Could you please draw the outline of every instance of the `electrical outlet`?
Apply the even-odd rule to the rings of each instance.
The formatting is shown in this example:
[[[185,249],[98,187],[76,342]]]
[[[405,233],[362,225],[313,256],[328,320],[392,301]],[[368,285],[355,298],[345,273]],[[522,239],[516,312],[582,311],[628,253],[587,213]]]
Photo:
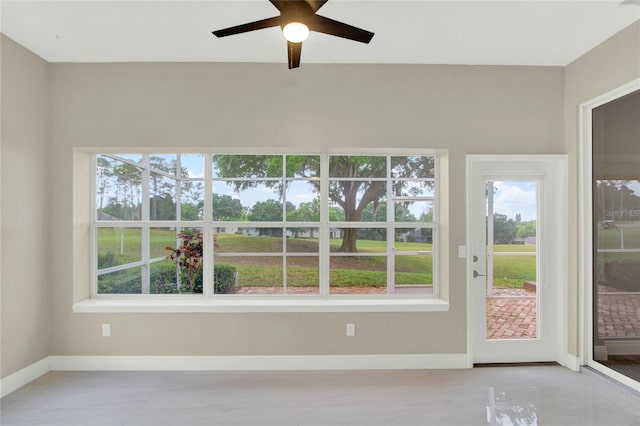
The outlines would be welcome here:
[[[350,323],[346,324],[346,336],[349,337],[354,337],[355,335],[355,324],[353,323]]]
[[[110,337],[111,333],[110,324],[102,324],[102,336],[105,337]]]

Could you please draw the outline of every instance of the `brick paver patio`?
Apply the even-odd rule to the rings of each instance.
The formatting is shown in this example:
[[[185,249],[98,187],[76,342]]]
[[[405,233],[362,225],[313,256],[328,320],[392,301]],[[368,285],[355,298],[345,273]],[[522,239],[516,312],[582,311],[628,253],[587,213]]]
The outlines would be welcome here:
[[[487,297],[487,335],[488,339],[531,338],[536,338],[536,303],[535,292],[529,292],[518,289],[494,288],[493,297]],[[640,294],[619,293],[602,291],[598,295],[598,332],[601,337],[640,337]]]
[[[526,291],[522,289],[501,288],[497,287],[493,289],[492,297],[487,297],[487,339],[523,339],[536,337],[536,296],[535,291]]]

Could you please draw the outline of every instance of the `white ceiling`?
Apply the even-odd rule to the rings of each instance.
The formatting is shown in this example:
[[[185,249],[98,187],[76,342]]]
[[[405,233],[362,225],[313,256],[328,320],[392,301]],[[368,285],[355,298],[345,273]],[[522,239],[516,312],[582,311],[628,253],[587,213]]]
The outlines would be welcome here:
[[[602,0],[598,1],[568,0],[527,1],[523,0],[473,1],[331,0],[317,13],[374,32],[375,36],[369,45],[313,32],[303,46],[301,63],[353,63],[565,65],[640,18],[639,0]],[[0,3],[1,32],[51,62],[120,62],[124,61],[213,62],[267,62],[286,63],[286,43],[278,27],[219,39],[210,34],[213,30],[278,15],[278,11],[267,0],[203,1],[97,1],[93,0],[57,1],[5,0]]]

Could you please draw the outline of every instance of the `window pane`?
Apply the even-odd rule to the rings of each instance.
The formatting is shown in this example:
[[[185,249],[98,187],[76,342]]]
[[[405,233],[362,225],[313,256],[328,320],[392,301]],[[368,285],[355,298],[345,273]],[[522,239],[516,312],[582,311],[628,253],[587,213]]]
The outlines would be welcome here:
[[[320,221],[319,182],[309,181],[287,181],[285,190],[287,221],[302,221]]]
[[[142,290],[141,280],[142,281],[141,267],[134,267],[129,269],[98,275],[98,294],[140,294]]]
[[[213,158],[213,178],[254,178],[283,177],[283,172],[282,155],[215,155]]]
[[[217,270],[222,265],[227,265],[226,268],[233,271],[234,281],[234,285],[226,290],[225,293],[244,294],[283,294],[283,260],[282,256],[223,256],[217,255],[215,258],[215,269]]]
[[[96,202],[97,220],[141,220],[142,192],[142,169],[136,166],[104,156],[98,156],[96,172]]]
[[[370,218],[375,217],[377,221],[386,221],[386,202],[385,198],[386,192],[386,183],[383,181],[344,181],[334,180],[329,182],[330,216],[330,220],[358,221],[373,220]],[[337,200],[343,203],[346,208],[340,205]]]
[[[433,202],[429,201],[402,201],[394,203],[395,217],[395,222],[413,222],[417,221],[424,222],[433,222]]]
[[[319,294],[319,258],[316,256],[287,256],[287,294]]]
[[[414,228],[396,228],[395,233],[395,251],[409,252],[410,251],[432,251],[433,230],[431,228],[423,227],[418,227]]]
[[[151,220],[176,220],[176,187],[177,181],[157,173],[153,172],[150,175],[149,195],[150,199],[149,206],[149,216]]]
[[[153,294],[172,294],[179,293],[178,283],[177,266],[175,262],[169,259],[168,259],[150,264],[150,292]]]
[[[331,228],[330,233],[330,251],[335,252],[356,253],[354,252],[365,253],[375,253],[373,252],[387,253],[386,232],[388,231],[384,228]]]
[[[283,253],[283,228],[263,228],[245,227],[241,228],[229,227],[217,228],[216,234],[217,244],[216,253]]]
[[[391,159],[391,173],[393,178],[433,178],[435,174],[435,157],[431,156],[393,156]]]
[[[288,177],[305,178],[316,177],[320,176],[320,156],[314,155],[316,156],[286,156],[286,176]]]
[[[628,328],[626,333],[619,324],[608,324],[613,321],[605,315],[607,310],[618,311],[626,304],[616,305],[622,300],[613,300],[615,293],[640,293],[640,284],[637,277],[640,272],[640,204],[640,181],[597,180],[594,200],[594,213],[598,220],[594,233],[594,242],[597,247],[595,255],[595,273],[594,280],[597,284],[598,297],[600,301],[600,315],[607,321],[609,328],[600,325],[598,337],[626,337],[640,335],[640,322],[636,328]],[[634,321],[626,320],[627,325],[632,325]],[[627,298],[632,299],[637,296],[629,294]]]
[[[171,254],[171,251],[167,250],[167,247],[176,248],[181,241],[178,241],[177,232],[174,228],[150,228],[150,258],[152,259],[162,257],[166,257]]]
[[[377,294],[386,293],[387,285],[387,274],[386,269],[387,258],[384,256],[374,256],[370,257],[358,256],[332,256],[330,259],[330,294]]]
[[[99,270],[119,265],[141,261],[141,228],[97,228],[97,264]]]
[[[214,217],[221,217],[226,218],[225,214],[230,214],[236,217],[240,215],[246,214],[246,219],[250,221],[282,221],[283,217],[283,208],[279,192],[281,188],[277,187],[274,182],[264,181],[243,181],[227,182],[227,183],[215,181],[213,185],[214,196],[213,205]],[[230,200],[229,198],[238,200],[244,211],[238,211],[238,202]]]
[[[236,194],[232,195],[226,194],[221,195],[214,192],[212,199],[213,217],[214,221],[241,221],[245,215],[245,210],[240,200]],[[214,190],[219,189],[221,184],[214,184]]]
[[[181,169],[181,178],[200,179],[204,179],[204,156],[201,154],[179,154],[180,159]]]
[[[161,171],[176,176],[176,164],[177,156],[174,154],[155,154],[150,156],[149,160],[150,162],[150,166],[152,170]]]
[[[319,253],[319,228],[287,228],[286,231],[287,235],[286,242],[286,251],[289,253]]]
[[[407,254],[403,255],[397,254],[395,257],[395,282],[396,286],[401,285],[428,285],[432,286],[433,282],[433,256],[429,253],[411,255]]]
[[[394,248],[395,254],[395,272],[394,281],[396,286],[395,293],[433,293],[433,257],[432,253],[433,249],[432,243],[433,229],[424,227],[417,228],[396,228]]]
[[[181,183],[181,220],[190,221],[204,220],[204,185],[202,180],[183,180]]]
[[[180,229],[180,231],[177,236],[177,245],[174,250],[167,250],[171,259],[176,265],[178,271],[179,285],[179,293],[202,293],[203,281],[203,262],[204,246],[202,229],[198,228]],[[174,247],[170,244],[169,247]]]
[[[368,178],[377,177],[384,178],[387,174],[387,156],[329,156],[329,177],[359,178]]]

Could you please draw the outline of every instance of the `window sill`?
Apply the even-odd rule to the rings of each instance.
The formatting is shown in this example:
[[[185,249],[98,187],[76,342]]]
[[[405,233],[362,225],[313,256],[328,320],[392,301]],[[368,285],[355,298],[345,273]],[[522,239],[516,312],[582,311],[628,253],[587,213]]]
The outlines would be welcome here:
[[[342,298],[310,299],[290,298],[292,299],[273,298],[221,298],[213,300],[201,297],[197,298],[128,298],[88,299],[73,305],[73,313],[229,313],[294,312],[444,312],[449,311],[449,304],[446,300],[431,298],[392,298],[386,299]]]

